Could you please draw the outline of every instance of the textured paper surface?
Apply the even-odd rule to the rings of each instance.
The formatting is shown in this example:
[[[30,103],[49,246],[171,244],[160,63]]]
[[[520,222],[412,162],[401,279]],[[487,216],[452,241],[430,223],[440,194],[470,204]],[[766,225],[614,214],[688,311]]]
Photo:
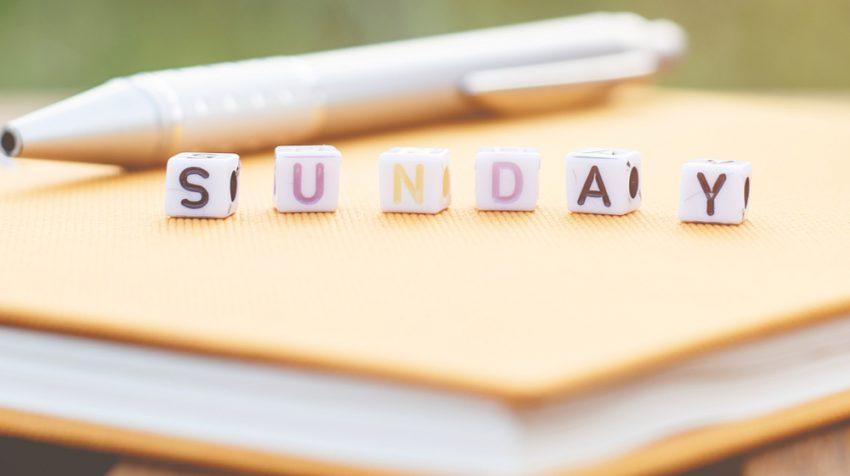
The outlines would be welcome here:
[[[520,402],[564,394],[715,346],[850,310],[850,102],[695,93],[647,91],[625,95],[607,107],[541,116],[446,124],[333,142],[343,153],[340,210],[332,214],[279,214],[272,202],[273,152],[243,160],[240,209],[227,220],[169,219],[163,213],[164,169],[133,173],[97,166],[27,161],[0,171],[0,322],[296,365],[305,365],[488,393]],[[625,217],[568,214],[565,202],[563,160],[566,152],[588,146],[615,146],[643,151],[643,208]],[[453,207],[438,216],[381,214],[378,202],[377,155],[396,145],[450,147],[452,154]],[[677,219],[680,165],[696,157],[752,161],[754,167],[749,222],[739,227],[681,224]],[[495,145],[533,146],[542,152],[539,207],[535,213],[475,211],[473,163],[477,147]]]

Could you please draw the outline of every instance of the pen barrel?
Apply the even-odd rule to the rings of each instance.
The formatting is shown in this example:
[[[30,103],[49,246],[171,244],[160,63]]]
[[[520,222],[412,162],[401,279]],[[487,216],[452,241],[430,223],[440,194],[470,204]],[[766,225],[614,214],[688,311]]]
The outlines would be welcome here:
[[[169,156],[182,151],[237,152],[258,150],[336,135],[462,115],[488,104],[463,82],[473,75],[498,76],[504,68],[522,72],[523,66],[553,64],[641,50],[665,54],[651,22],[637,15],[625,13],[601,13],[289,57],[277,57],[138,74],[113,81],[10,122],[3,131],[3,148],[25,157],[88,161],[137,167],[163,164]]]
[[[218,152],[255,150],[285,141],[296,141],[316,134],[322,115],[322,95],[316,90],[314,77],[301,59],[287,57],[278,57],[139,74],[126,78],[133,86],[143,91],[151,98],[159,114],[162,142],[158,155],[160,160],[180,151],[195,150]]]
[[[566,18],[288,57],[276,57],[134,75],[130,80],[154,99],[162,117],[163,158],[180,151],[197,150],[216,152],[255,150],[309,139],[414,123],[467,114],[479,106],[459,87],[466,75],[490,69],[584,58],[652,47],[646,19],[629,13],[600,13]]]
[[[328,135],[350,133],[394,125],[403,125],[465,114],[481,107],[480,102],[461,86],[466,78],[474,73],[511,67],[561,62],[640,50],[655,51],[659,45],[653,31],[653,23],[632,13],[594,13],[579,16],[547,20],[444,35],[309,54],[301,57],[314,74],[317,88],[325,93],[325,111],[321,134]]]

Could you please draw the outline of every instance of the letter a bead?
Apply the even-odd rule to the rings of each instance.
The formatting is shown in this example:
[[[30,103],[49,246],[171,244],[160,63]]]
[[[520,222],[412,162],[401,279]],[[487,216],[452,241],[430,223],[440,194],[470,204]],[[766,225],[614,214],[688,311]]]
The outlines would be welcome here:
[[[641,204],[641,168],[642,158],[639,152],[621,149],[597,149],[584,149],[566,156],[566,176],[567,204],[570,211],[596,214],[623,215],[638,209]]]
[[[745,220],[749,202],[750,182],[752,168],[750,162],[736,161],[693,160],[685,163],[682,168],[679,215],[680,219],[685,222],[717,223],[722,224],[740,224]]]
[[[381,154],[379,161],[380,204],[384,212],[402,212],[435,214],[447,208],[451,201],[449,166],[449,150],[440,148],[426,148],[398,147]]]
[[[476,202],[479,210],[531,211],[535,209],[538,196],[538,173],[540,165],[540,154],[535,150],[530,148],[508,147],[498,147],[494,148],[482,148],[477,155],[475,164],[476,188]]]
[[[166,214],[173,217],[192,217],[225,218],[234,213],[238,207],[240,160],[238,154],[224,153],[184,152],[171,157],[167,162],[165,210]]]
[[[277,210],[281,212],[331,212],[336,210],[338,205],[341,154],[335,147],[326,145],[316,146],[278,146],[275,150],[275,176],[274,197]]]

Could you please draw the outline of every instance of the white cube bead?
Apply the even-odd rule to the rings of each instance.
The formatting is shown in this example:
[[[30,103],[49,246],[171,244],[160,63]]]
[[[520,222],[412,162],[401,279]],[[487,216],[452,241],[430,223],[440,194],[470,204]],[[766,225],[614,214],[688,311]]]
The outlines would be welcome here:
[[[485,210],[530,211],[535,209],[538,196],[539,183],[538,176],[540,164],[540,155],[535,149],[518,147],[492,147],[480,149],[475,160],[476,199],[477,209]]]
[[[334,146],[325,145],[317,146],[280,146],[275,149],[275,174],[274,197],[277,210],[281,212],[332,212],[338,207],[341,154]]]
[[[567,204],[570,211],[596,214],[623,215],[638,209],[641,204],[641,169],[642,157],[639,152],[630,150],[594,148],[571,153],[566,156],[566,176]]]
[[[448,207],[451,201],[449,166],[449,150],[441,148],[428,148],[396,147],[382,154],[379,160],[380,203],[384,212],[438,213]]]
[[[692,160],[683,165],[681,182],[679,216],[682,221],[691,222],[729,224],[740,224],[745,220],[748,207],[752,167],[749,162],[736,161]]]
[[[167,215],[174,217],[194,217],[225,218],[234,213],[238,207],[239,187],[240,157],[236,154],[224,153],[185,152],[171,157],[167,162],[165,211]]]

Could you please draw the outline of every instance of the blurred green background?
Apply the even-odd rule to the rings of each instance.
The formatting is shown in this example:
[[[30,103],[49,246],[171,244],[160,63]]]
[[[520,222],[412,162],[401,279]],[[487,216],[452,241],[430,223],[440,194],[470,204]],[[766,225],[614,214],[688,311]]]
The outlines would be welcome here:
[[[705,88],[795,90],[850,90],[850,0],[636,0],[632,1],[578,0],[303,0],[0,0],[0,44],[3,57],[0,78],[0,90],[75,90],[92,86],[114,76],[140,71],[270,55],[298,53],[602,10],[631,10],[649,17],[667,17],[677,21],[689,31],[691,47],[687,60],[663,81],[670,85]]]

